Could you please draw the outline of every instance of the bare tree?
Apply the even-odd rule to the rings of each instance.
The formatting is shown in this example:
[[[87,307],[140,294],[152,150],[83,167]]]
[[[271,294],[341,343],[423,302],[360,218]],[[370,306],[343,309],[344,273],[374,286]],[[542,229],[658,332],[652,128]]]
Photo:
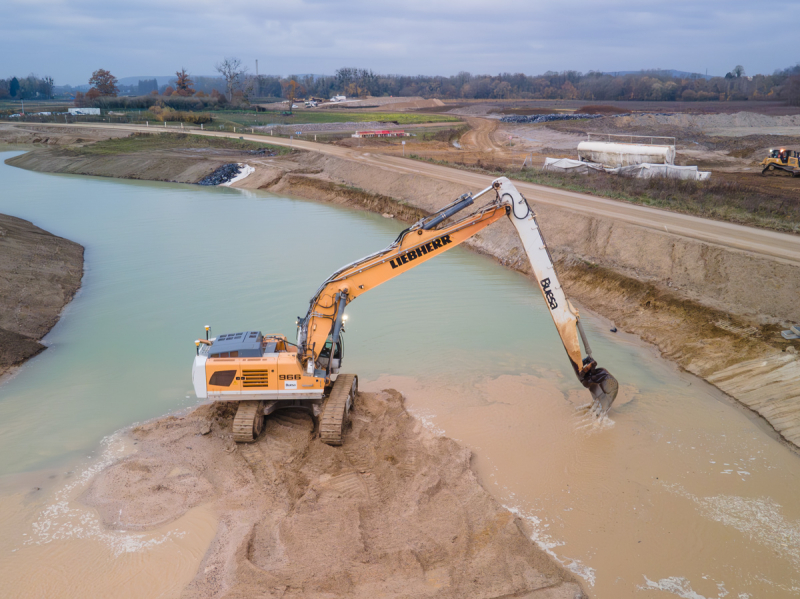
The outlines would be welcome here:
[[[233,91],[247,71],[247,69],[241,66],[241,60],[237,58],[225,58],[222,62],[215,65],[215,68],[225,80],[228,93],[228,100],[232,102],[232,97]]]

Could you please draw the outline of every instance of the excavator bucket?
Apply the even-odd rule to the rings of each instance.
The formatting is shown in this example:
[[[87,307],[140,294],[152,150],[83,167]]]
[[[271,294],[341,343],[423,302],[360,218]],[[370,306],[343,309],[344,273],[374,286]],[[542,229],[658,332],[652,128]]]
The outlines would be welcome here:
[[[581,382],[590,391],[593,400],[590,410],[598,416],[604,415],[608,412],[618,393],[619,385],[615,377],[609,373],[606,369],[594,367],[589,372],[585,374]]]

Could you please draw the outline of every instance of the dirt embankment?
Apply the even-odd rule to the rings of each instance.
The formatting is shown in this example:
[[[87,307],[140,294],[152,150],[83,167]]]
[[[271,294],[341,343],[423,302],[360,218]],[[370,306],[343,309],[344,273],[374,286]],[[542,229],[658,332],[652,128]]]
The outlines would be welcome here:
[[[132,430],[138,451],[99,474],[81,500],[97,509],[107,527],[142,531],[176,519],[198,504],[210,502],[219,518],[218,530],[193,580],[184,591],[183,598],[233,597],[364,597],[509,597],[578,599],[585,596],[576,579],[531,542],[525,524],[499,505],[479,484],[470,466],[471,452],[450,439],[434,436],[404,410],[402,395],[394,391],[358,395],[351,416],[352,426],[341,448],[328,447],[313,436],[311,417],[300,411],[283,411],[269,417],[262,437],[252,445],[235,445],[229,436],[234,404],[205,405],[184,418],[167,417]]]
[[[618,327],[656,345],[665,355],[693,374],[703,377],[763,416],[787,440],[800,448],[800,364],[796,345],[783,340],[778,332],[789,323],[799,321],[800,266],[671,234],[533,202],[559,268],[560,276],[569,296],[613,321]],[[246,161],[257,169],[236,187],[262,189],[367,209],[410,221],[437,210],[468,189],[464,186],[313,153],[294,152],[289,156]],[[237,159],[231,155],[174,153],[157,156],[111,156],[84,160],[64,155],[58,150],[44,150],[17,157],[8,163],[34,170],[109,175],[164,180],[162,173],[172,172],[171,180],[195,181],[224,163]],[[529,275],[529,267],[510,223],[501,222],[467,241],[470,248],[491,256],[505,266]]]
[[[111,138],[126,137],[129,133],[122,131],[114,131],[100,127],[96,128],[82,128],[74,130],[57,128],[34,124],[23,127],[0,122],[0,145],[27,147],[42,147],[40,146],[57,147],[80,146]]]
[[[72,298],[80,286],[83,272],[83,247],[71,241],[55,236],[22,219],[0,214],[0,375],[43,350],[45,346],[39,342],[56,323],[63,308]]]

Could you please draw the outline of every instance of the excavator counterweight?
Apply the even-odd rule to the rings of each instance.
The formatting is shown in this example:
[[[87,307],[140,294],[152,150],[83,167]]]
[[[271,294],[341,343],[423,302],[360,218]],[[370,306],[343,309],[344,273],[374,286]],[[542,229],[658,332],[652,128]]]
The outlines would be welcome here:
[[[396,240],[386,248],[341,268],[325,280],[311,299],[307,313],[297,321],[297,344],[291,343],[282,335],[263,335],[257,331],[223,335],[196,341],[197,351],[192,376],[197,398],[240,402],[235,422],[237,441],[253,441],[263,427],[254,421],[279,408],[302,408],[320,417],[320,435],[325,443],[341,445],[349,411],[357,390],[357,376],[340,374],[344,350],[345,307],[360,295],[465,241],[504,216],[508,217],[514,226],[531,265],[532,271],[580,384],[589,390],[592,398],[591,411],[600,417],[608,412],[618,392],[617,380],[594,360],[577,311],[565,296],[535,215],[529,204],[508,179],[502,176],[476,195],[465,194],[435,213],[418,221],[400,233]],[[493,194],[493,200],[449,225],[444,223],[486,194]]]

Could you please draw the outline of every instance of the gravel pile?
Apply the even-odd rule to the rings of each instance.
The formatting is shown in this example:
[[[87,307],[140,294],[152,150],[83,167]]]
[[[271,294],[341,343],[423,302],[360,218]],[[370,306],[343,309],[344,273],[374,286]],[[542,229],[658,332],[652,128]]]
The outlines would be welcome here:
[[[502,117],[499,121],[507,123],[540,123],[557,121],[602,118],[603,115],[589,114],[579,114],[560,114],[538,115],[511,115]]]
[[[258,148],[260,149],[246,151],[249,155],[265,156],[269,157],[271,156],[275,156],[276,152],[267,148]]]
[[[220,167],[213,172],[202,179],[198,184],[208,186],[218,185],[229,182],[240,173],[241,169],[240,165],[236,163],[229,163]]]

